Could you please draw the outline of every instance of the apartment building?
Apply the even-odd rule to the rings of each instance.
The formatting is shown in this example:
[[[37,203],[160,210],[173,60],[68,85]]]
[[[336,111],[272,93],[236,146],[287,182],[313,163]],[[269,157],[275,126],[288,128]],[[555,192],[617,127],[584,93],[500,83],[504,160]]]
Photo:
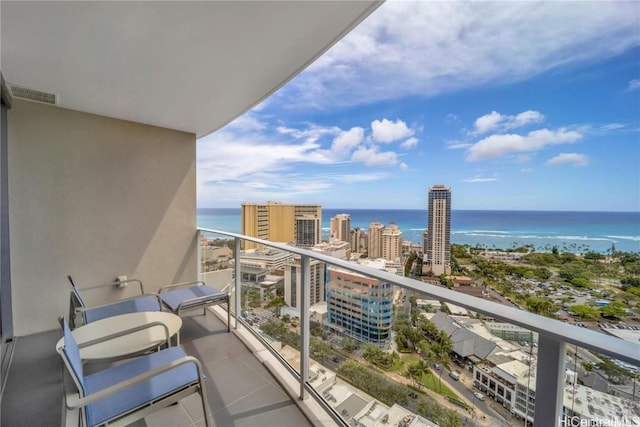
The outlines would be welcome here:
[[[315,215],[311,215],[305,214],[295,219],[295,245],[301,247],[306,248],[311,247],[321,242],[321,219]]]
[[[330,240],[337,240],[351,243],[350,242],[350,230],[351,232],[350,223],[350,216],[347,214],[339,214],[330,219]]]
[[[374,222],[369,225],[368,242],[368,258],[382,258],[382,234],[384,229],[384,225],[378,222]]]
[[[355,227],[350,233],[350,242],[351,248],[353,252],[365,252],[368,245],[367,235],[365,231],[364,231],[359,227]]]
[[[301,307],[301,293],[300,288],[302,284],[302,269],[300,263],[300,258],[296,258],[294,262],[284,267],[284,295],[285,303],[290,307],[298,309]],[[316,260],[311,260],[310,265],[310,280],[308,286],[310,297],[310,306],[325,301],[326,264]]]
[[[402,232],[398,228],[396,224],[392,222],[388,227],[384,228],[382,235],[382,256],[385,260],[394,261],[401,259],[402,253],[402,242],[403,244]]]
[[[432,272],[435,275],[450,274],[451,270],[450,265],[450,252],[451,248],[450,241],[451,217],[451,189],[441,185],[435,185],[429,189],[428,202],[428,232],[426,236],[426,241],[424,259],[427,270]]]
[[[322,214],[322,209],[320,205],[310,204],[296,205],[270,201],[264,204],[242,203],[241,208],[241,234],[275,242],[289,243],[296,242],[297,234],[297,219],[307,219],[313,216],[319,220],[315,224],[315,229],[312,234],[320,243]],[[247,242],[246,250],[256,248],[258,244]],[[310,226],[308,221],[302,221],[300,225],[304,227]],[[300,238],[308,239],[309,233],[302,233]]]

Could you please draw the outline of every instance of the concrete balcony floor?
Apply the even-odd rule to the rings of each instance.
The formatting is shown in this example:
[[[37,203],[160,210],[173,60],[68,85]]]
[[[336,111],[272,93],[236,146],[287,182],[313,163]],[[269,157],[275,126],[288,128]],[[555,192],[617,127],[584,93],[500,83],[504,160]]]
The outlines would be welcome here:
[[[207,315],[185,318],[181,332],[181,343],[187,354],[197,357],[201,361],[207,376],[207,395],[212,413],[212,419],[215,426],[303,426],[311,424],[275,378],[234,333],[227,333],[226,326],[212,312]],[[61,335],[58,330],[15,339],[14,353],[2,400],[0,424],[5,427],[42,426],[60,426],[63,405],[62,378],[62,362],[55,350],[55,345]],[[138,427],[147,427],[165,426],[180,427],[205,426],[198,395],[183,399],[179,404],[161,410],[132,425]]]

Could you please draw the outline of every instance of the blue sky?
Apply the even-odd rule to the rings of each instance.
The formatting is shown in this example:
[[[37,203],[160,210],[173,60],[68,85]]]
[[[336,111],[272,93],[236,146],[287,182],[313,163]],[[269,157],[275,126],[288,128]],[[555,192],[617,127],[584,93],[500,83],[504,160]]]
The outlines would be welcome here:
[[[451,187],[453,209],[640,211],[640,9],[637,2],[432,2],[388,1],[317,61],[264,102],[220,130],[197,141],[198,207],[238,208],[240,203],[273,200],[295,203],[318,203],[327,208],[371,208],[426,209],[428,187],[438,183]]]

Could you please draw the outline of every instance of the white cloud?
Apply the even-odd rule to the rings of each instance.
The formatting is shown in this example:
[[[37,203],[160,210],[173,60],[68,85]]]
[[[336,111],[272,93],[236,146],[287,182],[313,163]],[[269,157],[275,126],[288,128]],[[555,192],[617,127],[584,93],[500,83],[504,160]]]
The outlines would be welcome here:
[[[391,143],[410,136],[414,134],[413,130],[407,127],[406,123],[399,119],[394,122],[384,118],[381,120],[375,120],[371,123],[372,135],[374,141],[382,143]]]
[[[518,127],[526,125],[532,123],[538,123],[543,121],[545,117],[540,112],[532,110],[527,110],[527,111],[517,114],[513,120],[513,124],[509,124],[510,127]]]
[[[640,79],[634,79],[630,81],[629,80],[626,91],[630,91],[640,89]]]
[[[345,159],[351,152],[354,149],[364,141],[364,129],[360,127],[355,127],[347,131],[343,131],[332,141],[331,151],[335,158],[339,160]]]
[[[497,128],[504,118],[501,114],[495,111],[493,111],[486,115],[482,116],[477,119],[474,124],[475,128],[475,132],[479,134],[485,133],[494,129]]]
[[[637,2],[582,2],[578,8],[573,2],[466,2],[388,1],[285,88],[287,103],[292,108],[333,108],[412,96],[431,96],[486,84],[506,84],[522,80],[565,66],[610,58],[640,44],[637,34],[638,22]]]
[[[587,166],[589,163],[589,158],[587,155],[576,153],[561,153],[556,156],[550,159],[546,163],[549,165],[572,164],[576,166]]]
[[[400,166],[399,164],[401,170],[406,170],[408,169],[408,165],[406,163],[402,162],[401,164],[400,162]]]
[[[611,131],[621,129],[626,127],[626,124],[620,123],[612,123],[604,125],[601,126],[601,130],[606,131]]]
[[[464,149],[469,147],[473,145],[472,143],[450,142],[452,143],[448,143],[446,146],[447,149]]]
[[[366,136],[365,128],[357,126],[347,129],[331,126],[320,126],[311,122],[298,127],[279,122],[271,123],[264,119],[264,115],[249,113],[218,131],[197,141],[198,199],[201,205],[233,204],[243,200],[294,200],[304,195],[317,194],[328,191],[338,185],[376,181],[389,177],[388,166],[398,165],[402,168],[396,153],[391,151],[382,152],[371,136]],[[350,174],[337,173],[349,162]],[[374,171],[365,173],[358,171],[364,166]],[[412,137],[403,142],[412,145],[416,145]],[[293,172],[301,169],[301,164],[305,173]],[[381,172],[378,167],[385,167]]]
[[[467,151],[466,160],[472,162],[484,160],[514,153],[523,153],[536,151],[550,145],[572,143],[576,142],[582,138],[582,134],[574,130],[570,131],[562,128],[556,131],[545,129],[531,131],[527,135],[511,134],[498,134],[489,136],[479,141],[470,147]]]
[[[359,147],[353,154],[351,158],[352,161],[361,162],[369,166],[378,165],[394,165],[398,163],[396,152],[378,152],[378,147]]]
[[[473,183],[492,182],[499,180],[496,178],[488,178],[476,177],[472,177],[474,178],[470,178],[462,180],[464,182]]]
[[[404,141],[401,145],[401,147],[405,149],[409,149],[414,147],[417,146],[417,145],[419,141],[417,138],[413,137],[411,137]]]
[[[506,130],[520,127],[529,124],[542,122],[544,119],[544,115],[537,111],[532,110],[528,110],[516,115],[503,115],[495,111],[480,117],[475,120],[474,126],[475,130],[469,134],[478,135],[486,133],[490,131],[499,130]]]

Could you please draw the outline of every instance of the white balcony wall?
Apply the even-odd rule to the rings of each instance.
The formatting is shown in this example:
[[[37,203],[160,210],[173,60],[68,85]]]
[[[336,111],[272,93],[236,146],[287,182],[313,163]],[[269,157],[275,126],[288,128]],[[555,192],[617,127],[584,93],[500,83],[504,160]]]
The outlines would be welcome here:
[[[65,276],[72,275],[80,287],[112,281],[118,274],[141,279],[147,291],[154,291],[163,284],[197,279],[195,135],[16,99],[8,114],[9,211],[14,332],[18,336],[57,328],[56,316],[67,313],[70,287]],[[113,298],[121,297],[114,286]]]

